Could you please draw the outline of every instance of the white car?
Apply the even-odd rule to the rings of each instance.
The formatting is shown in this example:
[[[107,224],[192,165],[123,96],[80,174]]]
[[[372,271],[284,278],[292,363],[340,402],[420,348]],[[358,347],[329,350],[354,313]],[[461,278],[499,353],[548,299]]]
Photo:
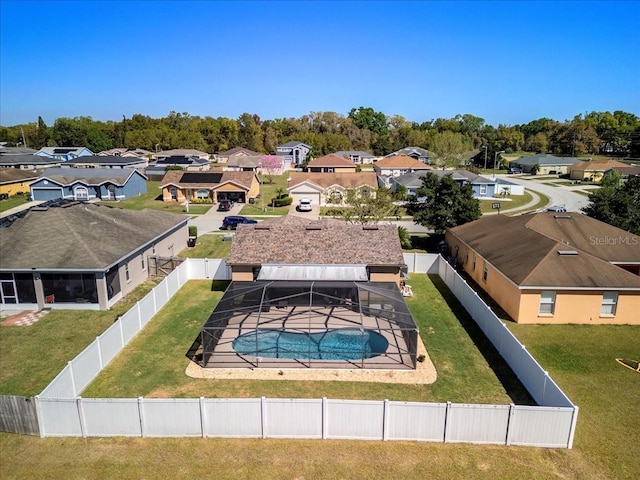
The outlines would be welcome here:
[[[313,210],[312,204],[311,200],[306,198],[301,198],[299,204],[296,209],[300,212],[309,212]]]

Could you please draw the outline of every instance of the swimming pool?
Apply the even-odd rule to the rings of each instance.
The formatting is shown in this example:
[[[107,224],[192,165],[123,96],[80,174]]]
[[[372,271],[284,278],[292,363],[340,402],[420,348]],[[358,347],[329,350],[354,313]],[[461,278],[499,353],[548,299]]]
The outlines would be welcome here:
[[[315,333],[291,332],[265,329],[255,330],[239,336],[233,342],[233,350],[240,354],[268,358],[307,359],[332,360],[358,360],[370,358],[385,353],[389,345],[385,337],[372,330],[362,330],[354,328],[344,328]]]

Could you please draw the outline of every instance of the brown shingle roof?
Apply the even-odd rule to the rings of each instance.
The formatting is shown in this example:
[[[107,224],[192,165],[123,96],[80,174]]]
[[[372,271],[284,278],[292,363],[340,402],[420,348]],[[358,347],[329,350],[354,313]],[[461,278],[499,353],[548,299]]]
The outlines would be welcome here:
[[[354,163],[352,161],[338,155],[332,153],[315,159],[309,162],[308,163],[308,167],[354,167]]]
[[[33,181],[42,175],[39,173],[12,168],[2,168],[0,171],[0,184],[17,183],[17,182],[26,181],[30,182]]]
[[[103,269],[167,232],[188,222],[188,218],[182,215],[154,210],[136,211],[89,204],[79,204],[65,207],[50,208],[42,211],[33,208],[25,217],[17,219],[10,227],[3,228],[0,246],[0,268],[15,269]]]
[[[162,188],[172,185],[182,188],[214,188],[226,182],[233,182],[249,190],[255,177],[255,172],[212,170],[214,171],[200,172],[174,171],[168,171],[163,178],[159,187]]]
[[[227,261],[229,265],[296,264],[355,264],[401,266],[405,264],[396,227],[392,225],[380,225],[365,227],[336,220],[326,219],[318,221],[294,216],[286,216],[279,218],[265,221],[255,225],[239,225]]]
[[[603,287],[640,288],[640,277],[610,263],[640,263],[640,249],[638,237],[581,214],[557,214],[550,212],[516,217],[490,216],[450,229],[450,233],[468,245],[518,286],[539,286],[575,288]],[[576,251],[578,255],[560,255],[558,251]],[[613,238],[617,245],[607,245]]]
[[[357,173],[351,172],[320,173],[316,172],[293,172],[290,174],[289,189],[306,181],[308,181],[323,188],[327,188],[334,185],[339,185],[347,189],[357,188],[363,186],[369,186],[374,189],[378,187],[377,176],[374,172],[361,172]]]
[[[391,157],[387,157],[380,160],[374,164],[381,168],[410,168],[416,170],[428,170],[433,168],[413,158],[406,155],[398,155]]]
[[[613,168],[626,167],[630,166],[626,164],[615,160],[593,160],[584,162],[571,166],[571,171],[605,171]]]

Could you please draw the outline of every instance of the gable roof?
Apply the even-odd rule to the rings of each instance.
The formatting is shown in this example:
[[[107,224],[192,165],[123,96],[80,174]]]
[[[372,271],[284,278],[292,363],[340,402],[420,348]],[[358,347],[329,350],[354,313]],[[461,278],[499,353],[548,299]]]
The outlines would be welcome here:
[[[201,151],[194,149],[169,149],[171,150],[166,150],[155,153],[157,157],[184,156],[190,156],[201,157],[205,156],[207,157],[210,155],[206,152]]]
[[[230,167],[256,168],[261,164],[263,157],[262,155],[249,156],[238,155],[229,157],[226,165]]]
[[[335,185],[339,185],[347,189],[358,188],[364,186],[368,186],[374,189],[378,187],[377,175],[373,172],[337,172],[331,173],[309,172],[291,172],[289,178],[289,190],[302,183],[306,182],[310,182],[323,188],[327,188]]]
[[[87,185],[98,185],[109,182],[119,185],[124,185],[130,177],[136,174],[141,175],[144,179],[148,178],[134,169],[93,168],[67,168],[62,167],[58,168],[49,168],[44,171],[41,177],[43,179],[47,179],[64,186],[70,185],[79,181]]]
[[[256,178],[254,172],[219,171],[199,172],[173,171],[168,171],[163,178],[159,188],[164,188],[170,185],[182,188],[214,188],[224,183],[231,182],[236,184],[248,190],[251,188],[253,182]]]
[[[230,265],[293,264],[313,264],[317,265],[354,264],[401,267],[404,262],[396,225],[369,225],[351,224],[333,219],[313,220],[295,216],[286,216],[250,225],[246,224],[238,226],[227,262]]]
[[[315,168],[322,167],[349,167],[353,168],[354,166],[353,162],[343,157],[336,154],[327,154],[327,155],[320,157],[310,161],[307,165],[308,168],[315,167]]]
[[[400,155],[404,155],[412,157],[430,157],[431,153],[426,149],[419,147],[415,147],[409,146],[411,147],[406,147],[391,153],[385,156],[385,158],[388,157],[396,156]]]
[[[70,153],[80,154],[84,151],[89,152],[92,156],[93,152],[87,148],[82,146],[78,147],[71,146],[73,147],[43,147],[35,154],[43,154],[49,156],[62,155],[66,155]]]
[[[630,165],[614,160],[607,159],[609,160],[596,160],[586,161],[576,165],[572,166],[571,171],[601,171],[603,172],[611,169],[628,168]]]
[[[0,146],[0,156],[11,155],[30,155],[35,154],[38,150],[25,147],[14,147]]]
[[[0,184],[8,184],[26,181],[30,182],[40,177],[39,173],[18,169],[11,168],[11,169],[3,168],[5,169],[0,169]]]
[[[134,156],[98,155],[92,155],[90,156],[85,156],[74,158],[63,163],[66,165],[87,164],[120,165],[122,166],[135,164],[146,163],[148,159]]]
[[[258,152],[256,152],[247,148],[241,147],[234,147],[224,152],[220,152],[216,155],[223,156],[240,156],[244,155],[249,156],[257,156],[262,155]]]
[[[298,141],[289,141],[285,143],[277,146],[277,148],[292,148],[299,145],[302,145],[310,149],[311,147],[308,145],[302,142]]]
[[[45,166],[54,164],[56,165],[63,162],[59,159],[46,156],[26,154],[24,155],[4,155],[0,156],[0,166],[6,166],[13,167],[21,165],[26,165],[38,167],[39,166]]]
[[[200,158],[195,156],[172,155],[174,156],[169,156],[163,157],[156,161],[155,164],[156,166],[169,165],[208,165],[209,161],[205,159]]]
[[[481,219],[447,230],[454,236],[468,245],[519,287],[566,288],[623,288],[640,289],[640,277],[612,264],[616,262],[627,263],[640,263],[640,248],[618,245],[614,252],[608,246],[598,245],[600,239],[617,238],[620,233],[631,242],[639,240],[631,234],[580,214],[557,214],[549,212],[512,217],[502,215],[486,216]]]
[[[378,168],[382,169],[405,168],[409,168],[415,170],[431,170],[433,168],[417,160],[406,155],[396,155],[386,157],[376,162],[375,165]]]
[[[166,233],[187,224],[188,217],[177,214],[155,210],[147,210],[137,211],[83,203],[79,204],[69,204],[65,207],[43,209],[33,208],[25,216],[14,221],[12,225],[2,230],[2,242],[0,242],[0,269],[24,269],[104,270],[144,245],[149,244]]]
[[[559,157],[548,154],[536,154],[531,156],[523,157],[513,161],[514,164],[523,165],[558,166],[568,166],[583,162],[582,160],[572,157]]]
[[[357,156],[368,158],[376,158],[376,156],[369,152],[363,151],[338,151],[334,153],[342,157]]]

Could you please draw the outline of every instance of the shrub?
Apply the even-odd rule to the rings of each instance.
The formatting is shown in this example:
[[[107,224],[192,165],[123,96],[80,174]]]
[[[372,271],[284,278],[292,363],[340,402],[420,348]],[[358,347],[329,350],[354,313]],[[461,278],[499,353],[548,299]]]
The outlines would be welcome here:
[[[191,237],[196,238],[197,236],[197,226],[188,226],[188,236]]]
[[[293,201],[293,197],[285,196],[287,197],[279,198],[272,198],[270,204],[274,207],[281,207],[291,205]]]

